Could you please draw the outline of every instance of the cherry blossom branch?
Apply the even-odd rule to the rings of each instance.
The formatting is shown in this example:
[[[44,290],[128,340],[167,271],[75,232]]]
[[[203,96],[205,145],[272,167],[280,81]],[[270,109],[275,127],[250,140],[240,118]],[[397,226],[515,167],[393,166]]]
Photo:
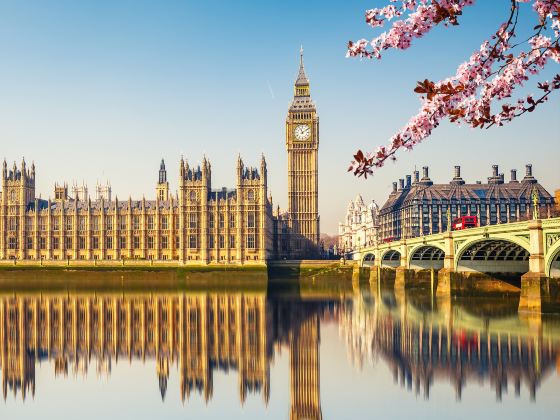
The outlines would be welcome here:
[[[518,100],[516,105],[504,104],[499,112],[492,113],[491,109],[495,102],[511,97],[516,88],[522,86],[524,82],[544,68],[550,59],[560,64],[560,48],[558,38],[560,34],[560,0],[512,0],[508,18],[492,38],[493,42],[486,41],[471,56],[469,61],[460,65],[454,77],[438,82],[426,80],[417,84],[415,91],[421,94],[422,105],[418,114],[412,118],[407,125],[393,136],[389,145],[380,147],[374,152],[364,153],[358,150],[348,170],[359,176],[367,177],[373,173],[373,169],[382,167],[387,159],[396,160],[395,153],[401,148],[410,149],[430,135],[433,129],[437,127],[442,119],[447,118],[452,122],[468,124],[472,127],[488,128],[496,125],[500,126],[546,102],[551,92],[560,88],[560,76],[556,76],[552,82],[542,82],[537,86],[545,92],[536,100],[530,95]],[[410,11],[406,19],[394,22],[390,30],[369,42],[362,40],[355,43],[350,42],[347,55],[380,59],[382,50],[391,48],[404,49],[409,47],[413,38],[418,38],[440,23],[458,25],[457,18],[465,6],[472,5],[473,1],[400,0],[400,9],[392,5],[366,12],[366,21],[373,27],[382,26],[386,21]],[[520,43],[512,44],[518,22],[519,3],[531,3],[539,19],[539,25],[535,26],[533,35]],[[531,48],[514,55],[510,51],[527,42]],[[543,35],[547,29],[555,34],[553,38]]]

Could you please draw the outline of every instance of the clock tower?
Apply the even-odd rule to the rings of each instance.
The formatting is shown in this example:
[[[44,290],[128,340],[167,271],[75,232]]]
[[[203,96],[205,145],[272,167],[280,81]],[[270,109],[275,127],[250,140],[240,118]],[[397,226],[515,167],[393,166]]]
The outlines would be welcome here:
[[[306,258],[315,257],[318,253],[320,232],[319,225],[318,202],[318,157],[319,135],[319,121],[315,105],[310,96],[310,84],[305,72],[303,60],[303,47],[300,51],[300,63],[299,70],[294,87],[294,97],[290,105],[286,121],[286,145],[288,156],[288,227],[290,234],[290,258]]]

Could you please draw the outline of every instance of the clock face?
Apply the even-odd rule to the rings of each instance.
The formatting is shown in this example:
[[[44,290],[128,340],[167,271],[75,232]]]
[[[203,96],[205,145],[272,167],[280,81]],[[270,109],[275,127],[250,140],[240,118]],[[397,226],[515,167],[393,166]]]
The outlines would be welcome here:
[[[294,134],[297,140],[302,141],[306,140],[310,137],[311,133],[310,125],[306,125],[302,124],[303,125],[297,125],[294,130]]]

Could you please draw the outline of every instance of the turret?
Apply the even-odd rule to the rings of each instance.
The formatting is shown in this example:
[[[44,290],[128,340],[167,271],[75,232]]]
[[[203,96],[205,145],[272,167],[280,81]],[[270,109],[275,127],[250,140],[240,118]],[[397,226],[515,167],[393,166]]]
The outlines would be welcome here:
[[[183,180],[185,175],[185,171],[184,162],[183,156],[181,156],[180,163],[180,168],[179,172],[180,176],[180,180]]]
[[[263,185],[266,191],[267,183],[267,166],[264,154],[261,155],[260,175],[261,185]]]
[[[156,188],[156,198],[163,201],[168,200],[169,196],[169,184],[167,181],[167,173],[163,157],[160,164],[159,172],[158,181]]]

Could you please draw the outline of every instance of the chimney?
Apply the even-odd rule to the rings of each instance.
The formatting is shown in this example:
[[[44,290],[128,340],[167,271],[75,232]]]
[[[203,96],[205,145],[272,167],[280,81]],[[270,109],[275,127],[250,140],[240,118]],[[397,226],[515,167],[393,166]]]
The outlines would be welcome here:
[[[406,188],[410,188],[411,186],[411,177],[412,179],[411,175],[406,175]]]
[[[399,179],[399,190],[403,190],[404,188],[404,179],[400,178],[402,179]]]
[[[528,177],[528,178],[533,176],[532,171],[532,164],[527,164],[526,167],[526,175],[524,176]]]
[[[451,182],[451,184],[458,185],[462,185],[465,183],[463,179],[461,177],[461,167],[457,165],[455,166],[454,167],[454,176]]]
[[[511,169],[510,174],[511,172],[511,178],[510,182],[517,182],[517,173],[516,169]]]
[[[457,179],[461,178],[461,167],[457,165],[454,168],[454,178]]]
[[[419,171],[415,170],[414,173],[414,183],[418,183],[419,181]]]
[[[397,191],[397,182],[393,182],[392,184],[393,186],[393,191],[391,192],[396,193]]]
[[[493,177],[497,178],[498,176],[498,165],[492,165],[492,177]]]

